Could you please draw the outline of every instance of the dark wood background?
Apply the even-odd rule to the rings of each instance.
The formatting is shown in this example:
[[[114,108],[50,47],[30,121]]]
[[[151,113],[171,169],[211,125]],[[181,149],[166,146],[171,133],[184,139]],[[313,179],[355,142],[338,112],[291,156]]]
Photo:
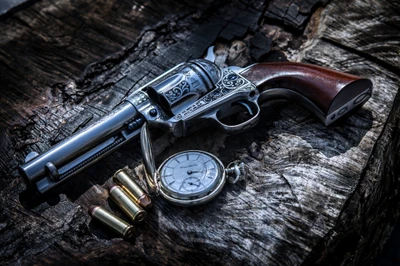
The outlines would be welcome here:
[[[278,1],[162,1],[106,0],[99,1],[44,0],[25,2],[0,17],[0,204],[0,263],[5,265],[58,264],[99,264],[238,265],[369,265],[380,251],[398,216],[399,105],[400,1],[354,0],[350,1],[300,0]],[[107,190],[111,185],[110,177],[119,168],[126,167],[136,176],[141,177],[143,168],[137,141],[133,142],[76,177],[56,194],[41,201],[32,201],[15,169],[30,151],[43,152],[80,128],[92,124],[115,107],[127,95],[166,70],[183,61],[201,57],[210,45],[216,45],[217,62],[220,66],[233,65],[244,66],[254,62],[273,61],[299,61],[311,63],[370,78],[374,84],[373,96],[365,106],[330,127],[323,126],[306,110],[290,102],[278,101],[265,105],[259,126],[247,132],[232,137],[210,127],[182,140],[161,136],[156,141],[158,161],[181,149],[203,149],[218,155],[225,164],[237,158],[246,162],[250,170],[249,179],[234,186],[227,185],[217,199],[204,206],[187,209],[172,206],[158,197],[146,221],[136,227],[135,239],[128,242],[114,236],[89,219],[87,208],[93,204],[103,205],[125,218],[109,201]]]

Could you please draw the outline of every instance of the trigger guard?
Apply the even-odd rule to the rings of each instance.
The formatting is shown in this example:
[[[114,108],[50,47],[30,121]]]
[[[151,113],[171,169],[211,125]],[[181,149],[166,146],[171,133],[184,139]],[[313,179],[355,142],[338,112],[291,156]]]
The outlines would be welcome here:
[[[249,112],[249,113],[252,117],[254,116],[253,111],[251,108],[246,102],[242,101],[238,101],[238,102],[235,103],[242,106]]]
[[[206,117],[204,118],[210,119],[214,122],[212,123],[227,133],[239,133],[253,127],[258,123],[260,114],[260,108],[256,101],[252,101],[251,103],[255,104],[256,108],[257,108],[256,113],[256,114],[246,121],[241,123],[237,125],[227,125],[223,123],[219,120],[217,116],[218,110],[216,110],[210,114]]]

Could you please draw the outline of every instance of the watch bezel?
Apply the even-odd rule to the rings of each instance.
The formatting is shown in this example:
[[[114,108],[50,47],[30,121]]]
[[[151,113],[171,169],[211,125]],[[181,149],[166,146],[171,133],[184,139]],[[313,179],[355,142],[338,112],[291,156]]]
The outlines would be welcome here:
[[[208,202],[214,198],[220,193],[223,188],[226,181],[226,175],[225,170],[223,163],[219,159],[219,158],[212,154],[201,150],[188,150],[179,152],[169,157],[165,160],[163,162],[159,167],[157,171],[161,173],[163,166],[172,158],[181,155],[181,154],[193,152],[202,153],[212,158],[217,164],[219,168],[219,172],[217,184],[210,188],[208,191],[201,195],[190,197],[188,198],[184,196],[180,197],[177,193],[170,193],[169,189],[165,187],[161,181],[162,176],[160,176],[160,180],[157,182],[160,188],[159,192],[162,197],[174,204],[181,206],[195,206],[203,204]]]

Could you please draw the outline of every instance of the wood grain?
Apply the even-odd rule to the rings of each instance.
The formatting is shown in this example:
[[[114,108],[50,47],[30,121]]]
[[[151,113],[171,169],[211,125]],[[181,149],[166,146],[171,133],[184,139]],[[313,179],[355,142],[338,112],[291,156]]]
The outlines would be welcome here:
[[[268,102],[268,97],[262,95],[268,95],[268,89],[282,88],[292,90],[306,98],[315,104],[320,109],[322,113],[326,115],[339,108],[344,104],[339,101],[335,101],[341,93],[348,91],[347,96],[350,100],[355,97],[367,89],[372,87],[372,83],[367,80],[359,77],[310,64],[278,62],[280,63],[263,63],[257,64],[245,69],[241,74],[246,78],[252,81],[260,90],[261,94],[260,99],[265,97]]]
[[[398,17],[398,1],[351,1],[351,6],[339,0],[326,5],[325,1],[251,1],[247,3],[225,1],[169,2],[164,4],[126,0],[122,1],[39,1],[1,20],[0,65],[1,90],[0,97],[2,121],[0,125],[0,263],[13,265],[50,264],[89,264],[188,265],[367,265],[373,260],[398,214],[397,177],[400,172],[395,162],[399,157],[399,121],[397,41],[398,29],[393,23]],[[119,104],[124,97],[175,64],[201,56],[211,44],[216,44],[218,63],[222,66],[233,64],[246,65],[258,60],[297,60],[371,78],[375,88],[371,100],[364,106],[330,127],[323,126],[306,110],[290,102],[276,101],[263,105],[261,121],[254,129],[231,137],[210,127],[187,138],[176,139],[160,134],[155,140],[157,163],[171,154],[188,148],[205,150],[218,155],[225,164],[236,159],[244,160],[250,170],[249,179],[236,185],[227,185],[219,196],[209,204],[189,209],[173,206],[160,198],[154,199],[154,206],[144,224],[136,226],[136,237],[130,243],[118,238],[88,218],[87,209],[94,204],[102,205],[124,218],[122,212],[108,200],[108,188],[112,185],[111,176],[117,169],[127,166],[130,173],[139,178],[144,176],[137,141],[130,144],[79,175],[60,190],[60,195],[33,202],[15,168],[29,151],[44,151],[81,127],[92,124]],[[272,8],[281,8],[281,15],[272,17]],[[383,38],[374,38],[378,31]]]
[[[281,1],[277,0],[275,1],[269,1],[264,14],[264,17],[269,20],[273,20],[296,31],[300,31],[304,29],[308,20],[309,20],[311,15],[318,7],[324,6],[330,1],[322,0],[317,0],[301,1],[297,0],[289,1]]]

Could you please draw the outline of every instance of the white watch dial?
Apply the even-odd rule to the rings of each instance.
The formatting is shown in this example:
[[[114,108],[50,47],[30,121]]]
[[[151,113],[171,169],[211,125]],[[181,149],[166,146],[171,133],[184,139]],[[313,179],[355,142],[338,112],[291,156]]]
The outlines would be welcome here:
[[[200,151],[186,151],[174,155],[169,158],[161,165],[160,170],[161,187],[164,193],[178,199],[192,199],[206,196],[214,190],[220,183],[224,171],[223,166],[217,158],[211,154]]]

